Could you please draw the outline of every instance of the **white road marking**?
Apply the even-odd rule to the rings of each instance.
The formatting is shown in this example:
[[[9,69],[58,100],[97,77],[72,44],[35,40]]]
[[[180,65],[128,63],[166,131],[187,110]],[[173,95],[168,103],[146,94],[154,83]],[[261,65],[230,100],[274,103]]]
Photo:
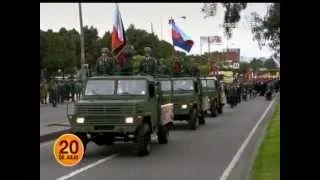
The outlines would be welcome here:
[[[76,170],[66,175],[56,179],[57,180],[66,180],[76,175],[89,169],[102,163],[110,160],[116,157],[117,155],[118,157],[118,154],[114,154],[110,156],[109,156],[94,162],[95,163],[92,163],[86,166]]]
[[[274,98],[267,108],[261,116],[258,121],[250,132],[246,139],[245,140],[241,145],[237,152],[230,163],[229,164],[226,168],[223,173],[219,179],[220,180],[227,180],[231,172],[239,160],[243,152],[247,146],[251,139],[254,134],[259,126],[262,122],[267,114],[271,108],[275,101],[277,96],[274,97]]]

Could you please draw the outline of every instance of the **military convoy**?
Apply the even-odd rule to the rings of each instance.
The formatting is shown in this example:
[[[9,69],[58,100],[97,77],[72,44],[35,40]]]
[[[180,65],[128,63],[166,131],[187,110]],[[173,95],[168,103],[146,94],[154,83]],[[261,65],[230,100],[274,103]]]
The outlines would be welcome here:
[[[157,135],[158,144],[167,144],[169,131],[172,125],[174,120],[179,121],[186,120],[190,129],[195,130],[201,124],[205,124],[205,116],[211,112],[212,116],[216,116],[222,112],[222,106],[218,82],[216,79],[210,77],[204,78],[191,76],[173,77],[160,77],[153,72],[156,66],[154,58],[150,57],[150,49],[146,49],[146,57],[142,64],[154,67],[141,67],[141,72],[150,75],[102,75],[101,73],[97,76],[91,77],[87,77],[84,82],[84,92],[79,101],[73,104],[68,104],[67,112],[67,116],[71,126],[71,131],[81,139],[85,148],[88,142],[92,141],[98,145],[112,145],[116,142],[120,141],[125,142],[133,142],[136,151],[138,155],[148,155],[151,151],[151,140],[153,135]]]

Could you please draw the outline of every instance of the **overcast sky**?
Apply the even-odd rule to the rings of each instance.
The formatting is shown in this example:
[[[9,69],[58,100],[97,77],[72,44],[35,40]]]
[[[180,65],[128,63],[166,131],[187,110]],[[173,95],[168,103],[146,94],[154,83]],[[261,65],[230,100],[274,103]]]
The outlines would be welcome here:
[[[168,24],[168,20],[171,16],[176,19],[176,23],[188,34],[191,36],[195,43],[189,54],[200,54],[200,36],[217,35],[222,36],[222,45],[213,46],[209,49],[219,51],[227,47],[227,42],[224,36],[223,28],[219,26],[223,23],[224,10],[220,7],[215,17],[204,19],[201,11],[202,3],[119,3],[119,6],[125,28],[132,24],[137,28],[146,30],[151,33],[151,23],[153,24],[153,28],[158,37],[172,43],[170,28]],[[244,17],[250,15],[251,12],[255,11],[262,16],[266,15],[268,3],[248,3],[247,9],[241,13],[243,17],[237,27],[233,32],[233,37],[228,42],[228,48],[240,48],[241,56],[250,57],[268,57],[273,53],[267,48],[259,49],[256,41],[253,41],[253,36],[248,23]],[[64,26],[67,30],[74,28],[79,31],[79,14],[78,3],[40,3],[40,29],[45,31],[49,29],[57,31]],[[83,21],[84,25],[93,26],[98,29],[100,38],[107,31],[112,29],[112,18],[115,7],[115,3],[82,3],[83,17]],[[203,44],[202,53],[208,51],[208,46]],[[182,16],[186,16],[186,19],[178,19]]]

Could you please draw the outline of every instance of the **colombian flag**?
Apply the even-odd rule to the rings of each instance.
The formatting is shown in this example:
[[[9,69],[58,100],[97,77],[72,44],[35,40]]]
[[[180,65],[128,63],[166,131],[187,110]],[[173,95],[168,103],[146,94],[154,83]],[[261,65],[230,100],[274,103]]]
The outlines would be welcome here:
[[[113,19],[113,23],[112,38],[112,45],[111,43],[112,54],[115,56],[117,56],[125,46],[126,45],[126,41],[125,32],[121,16],[118,5],[116,2],[116,8]]]
[[[179,47],[184,50],[188,52],[190,52],[191,49],[194,43],[192,39],[191,41],[190,35],[189,37],[185,32],[183,32],[181,28],[176,25],[173,19],[170,19],[168,23],[172,25],[172,35],[173,45]]]

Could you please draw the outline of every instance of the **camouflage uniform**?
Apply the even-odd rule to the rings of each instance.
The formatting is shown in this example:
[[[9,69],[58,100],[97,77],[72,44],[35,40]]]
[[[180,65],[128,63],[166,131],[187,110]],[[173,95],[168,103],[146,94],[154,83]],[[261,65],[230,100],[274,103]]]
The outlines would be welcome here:
[[[57,105],[59,96],[58,95],[58,86],[55,80],[52,80],[50,84],[49,90],[49,94],[50,102],[52,103],[53,107],[57,107],[55,106]]]
[[[97,75],[102,75],[106,74],[111,75],[116,71],[116,61],[114,57],[112,57],[108,48],[103,48],[101,51],[102,55],[97,59],[96,65],[96,69]]]
[[[71,99],[73,103],[75,100],[75,95],[76,91],[75,86],[75,81],[72,79],[70,82],[70,87]]]
[[[140,73],[144,73],[149,75],[153,75],[157,73],[158,69],[158,62],[155,58],[151,56],[151,51],[152,51],[150,47],[145,47],[144,49],[145,53],[145,57],[141,64],[140,65]]]
[[[161,58],[159,64],[158,68],[158,72],[163,75],[168,75],[170,72],[167,65],[165,63],[163,58]]]
[[[119,69],[121,69],[121,72],[126,74],[134,72],[133,71],[132,65],[133,51],[134,50],[133,46],[126,46],[123,53],[122,53],[124,60],[123,64],[120,64],[123,66]]]
[[[64,101],[64,97],[65,91],[64,86],[64,82],[58,81],[57,86],[57,93],[56,91],[57,97],[57,102],[59,103],[63,103]]]
[[[41,104],[47,104],[47,100],[48,88],[48,83],[45,81],[44,81],[41,86],[41,92],[40,90],[41,96]]]

